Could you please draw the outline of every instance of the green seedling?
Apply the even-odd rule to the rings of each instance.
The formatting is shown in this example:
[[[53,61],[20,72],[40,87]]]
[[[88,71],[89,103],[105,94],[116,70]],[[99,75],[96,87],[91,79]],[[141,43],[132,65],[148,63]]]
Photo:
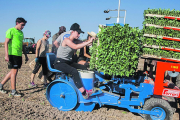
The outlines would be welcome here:
[[[23,101],[25,101],[23,97],[22,100]]]
[[[124,111],[121,113],[126,114],[128,113]]]
[[[44,100],[41,104],[42,105],[46,104],[45,103]]]

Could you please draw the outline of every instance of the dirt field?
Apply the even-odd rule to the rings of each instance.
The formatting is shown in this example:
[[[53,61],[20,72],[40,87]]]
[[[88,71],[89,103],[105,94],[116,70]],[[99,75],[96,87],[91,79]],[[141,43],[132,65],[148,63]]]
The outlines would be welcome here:
[[[8,94],[1,94],[0,92],[0,120],[29,120],[33,119],[40,120],[50,120],[54,119],[63,120],[143,120],[143,118],[137,114],[134,114],[128,111],[128,110],[110,106],[104,106],[100,108],[97,105],[95,108],[92,112],[82,112],[70,111],[66,112],[60,111],[50,105],[48,101],[46,100],[46,96],[44,95],[45,91],[42,84],[41,80],[36,77],[35,79],[35,83],[38,83],[38,87],[37,88],[33,88],[29,87],[30,77],[32,71],[29,66],[28,64],[35,58],[35,54],[28,54],[29,60],[27,64],[24,63],[24,61],[22,66],[17,76],[17,90],[24,95],[20,98],[13,98],[13,97],[9,95],[11,89],[10,86],[10,81],[9,81],[5,84],[4,88],[9,91]],[[3,81],[2,80],[9,71],[7,68],[7,64],[4,60],[4,48],[0,47],[0,59],[1,63],[0,70],[0,81]],[[179,111],[179,108],[174,115],[172,120],[179,120],[179,115],[177,111]],[[138,65],[141,67],[142,65],[143,64]],[[24,60],[24,56],[23,55],[23,60]]]

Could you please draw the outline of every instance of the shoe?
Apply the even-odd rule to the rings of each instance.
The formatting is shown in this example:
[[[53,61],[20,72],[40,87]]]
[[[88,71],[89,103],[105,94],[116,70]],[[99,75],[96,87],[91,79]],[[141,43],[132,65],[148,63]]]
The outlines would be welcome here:
[[[7,94],[7,91],[2,89],[0,89],[0,93]]]
[[[16,91],[17,92],[11,93],[12,96],[17,97],[21,97],[21,94]]]
[[[36,83],[35,85],[34,82],[30,82],[30,86],[33,87],[37,87]]]
[[[89,97],[90,96],[97,91],[96,90],[95,88],[94,88],[90,90],[86,90],[86,94],[84,95],[82,95],[84,99],[88,99]]]
[[[94,88],[90,90],[86,90],[86,94],[87,92],[89,95],[90,96],[97,91],[96,90],[95,88]]]

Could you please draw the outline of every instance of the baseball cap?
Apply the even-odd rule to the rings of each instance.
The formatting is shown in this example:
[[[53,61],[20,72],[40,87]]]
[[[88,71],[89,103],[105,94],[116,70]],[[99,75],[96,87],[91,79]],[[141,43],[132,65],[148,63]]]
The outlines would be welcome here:
[[[51,37],[51,32],[48,30],[46,30],[43,35],[46,35],[48,38]]]
[[[64,31],[65,33],[66,29],[64,26],[60,26],[62,27],[59,27],[59,31]]]
[[[75,23],[74,24],[73,23],[70,29],[70,30],[77,31],[79,33],[84,33],[81,29],[79,24]]]

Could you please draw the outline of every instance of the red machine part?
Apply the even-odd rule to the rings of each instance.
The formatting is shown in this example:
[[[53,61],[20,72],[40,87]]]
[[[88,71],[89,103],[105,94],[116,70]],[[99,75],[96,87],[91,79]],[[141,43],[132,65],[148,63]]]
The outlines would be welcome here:
[[[158,61],[157,63],[156,74],[154,85],[154,95],[160,95],[172,97],[180,98],[180,90],[171,89],[169,88],[165,88],[168,86],[164,83],[164,79],[165,71],[173,71],[180,72],[180,63],[174,63],[166,62],[162,62]]]

